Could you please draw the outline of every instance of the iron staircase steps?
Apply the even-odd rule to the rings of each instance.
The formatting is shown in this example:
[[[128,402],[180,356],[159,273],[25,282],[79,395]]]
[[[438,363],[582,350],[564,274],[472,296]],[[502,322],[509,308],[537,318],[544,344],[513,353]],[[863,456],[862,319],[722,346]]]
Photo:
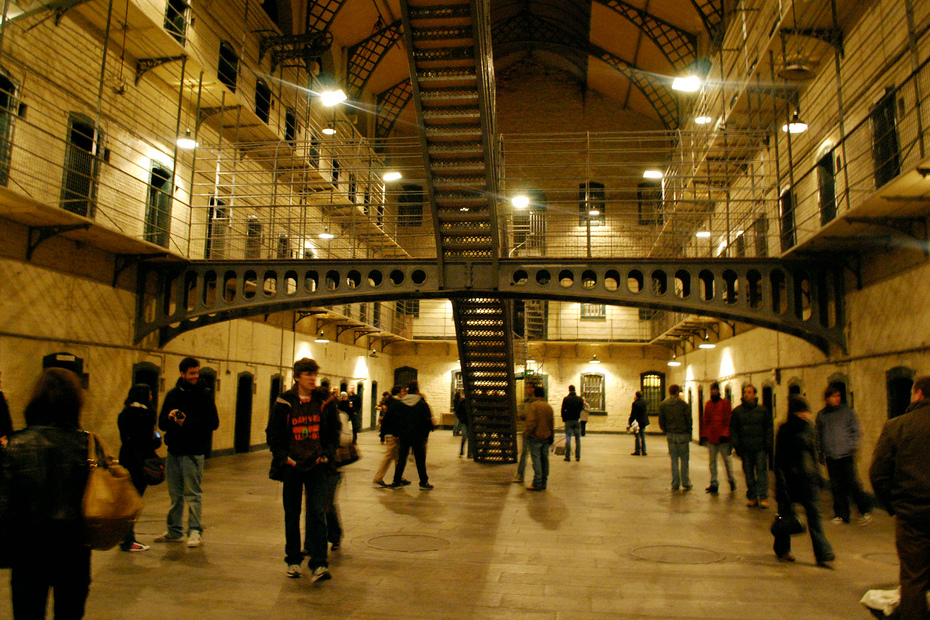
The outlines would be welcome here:
[[[406,44],[430,191],[431,206],[439,241],[440,262],[474,258],[494,259],[498,243],[493,189],[495,182],[485,143],[493,126],[489,101],[493,101],[493,79],[491,71],[489,0],[425,0],[401,0]],[[466,395],[471,403],[476,461],[512,462],[516,460],[515,406],[512,394],[513,370],[509,303],[499,298],[453,298],[453,308]],[[482,85],[492,90],[484,93]]]

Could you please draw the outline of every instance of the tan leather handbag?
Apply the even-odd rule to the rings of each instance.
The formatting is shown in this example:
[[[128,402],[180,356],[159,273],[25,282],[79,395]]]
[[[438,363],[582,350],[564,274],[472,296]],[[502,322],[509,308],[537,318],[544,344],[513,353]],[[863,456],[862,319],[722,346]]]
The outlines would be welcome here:
[[[88,433],[88,455],[89,475],[83,498],[82,509],[84,520],[86,545],[95,550],[108,550],[123,540],[142,512],[142,499],[134,487],[129,471],[119,464],[118,460],[111,456],[102,440],[96,434]],[[97,445],[104,456],[102,460],[98,457]]]

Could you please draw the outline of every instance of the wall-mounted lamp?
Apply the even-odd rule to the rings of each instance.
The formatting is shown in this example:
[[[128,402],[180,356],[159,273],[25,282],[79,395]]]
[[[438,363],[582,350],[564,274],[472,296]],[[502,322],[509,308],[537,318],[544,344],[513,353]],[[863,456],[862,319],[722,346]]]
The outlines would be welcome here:
[[[320,99],[323,105],[329,107],[336,105],[346,100],[347,96],[343,90],[339,89],[335,91],[328,91],[321,93]]]
[[[185,135],[178,138],[176,143],[179,148],[186,149],[193,149],[198,146],[196,142],[193,138],[191,134],[191,130],[187,128]]]
[[[790,122],[782,126],[782,131],[791,134],[802,133],[808,129],[808,124],[799,118],[799,111],[796,110],[793,114]]]
[[[695,75],[691,75],[683,77],[675,77],[672,84],[672,89],[681,92],[695,92],[701,88],[701,81],[699,77]]]
[[[662,179],[664,176],[663,172],[659,170],[647,170],[643,172],[643,178],[648,179]]]
[[[330,232],[328,227],[326,227],[323,232],[319,234],[319,238],[321,239],[330,240],[334,238],[334,235]]]
[[[322,133],[329,136],[334,135],[337,133],[335,126],[335,121],[330,121],[327,126],[322,129]]]
[[[370,352],[369,357],[372,358],[378,358],[377,350],[373,349]]]
[[[320,343],[322,344],[327,343],[331,342],[330,341],[325,335],[322,329],[319,333],[315,340],[316,343]]]
[[[707,231],[699,231],[696,233],[696,237],[704,239],[712,237],[711,236],[711,232]]]
[[[713,349],[717,346],[709,341],[706,331],[704,335],[704,339],[698,346],[699,348],[704,349]]]
[[[668,361],[667,365],[671,367],[677,367],[681,365],[681,362],[677,360],[677,355],[673,355],[673,359]]]
[[[598,361],[596,354],[595,354],[589,362],[589,364],[597,364],[601,363],[599,359]]]

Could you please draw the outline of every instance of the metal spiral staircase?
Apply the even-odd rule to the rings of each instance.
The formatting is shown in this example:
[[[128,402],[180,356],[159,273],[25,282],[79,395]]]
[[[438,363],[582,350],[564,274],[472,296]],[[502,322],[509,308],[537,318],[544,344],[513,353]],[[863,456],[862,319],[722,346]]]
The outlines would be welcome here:
[[[461,265],[462,270],[469,270],[471,261],[492,262],[496,271],[500,251],[497,215],[497,155],[493,144],[494,128],[494,88],[489,8],[485,0],[449,0],[440,4],[426,0],[405,0],[401,2],[404,34],[423,151],[426,162],[427,189],[436,233],[437,254],[441,266]],[[471,407],[475,460],[489,462],[513,462],[517,455],[516,443],[513,348],[510,303],[500,298],[484,296],[459,296],[452,299],[465,393]]]

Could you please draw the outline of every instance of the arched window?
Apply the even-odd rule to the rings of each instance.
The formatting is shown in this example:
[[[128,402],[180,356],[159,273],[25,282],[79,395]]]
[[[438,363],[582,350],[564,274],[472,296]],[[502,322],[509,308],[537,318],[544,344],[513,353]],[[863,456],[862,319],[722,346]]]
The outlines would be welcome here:
[[[582,373],[580,384],[581,391],[580,395],[586,400],[589,412],[596,413],[606,413],[605,402],[605,375],[602,373]]]
[[[647,372],[641,374],[641,389],[644,399],[647,404],[647,411],[649,415],[658,415],[659,409],[659,405],[663,399],[665,391],[665,374],[658,372]]]
[[[418,379],[418,371],[414,368],[405,366],[395,369],[394,374],[394,386],[406,387],[410,381]]]

